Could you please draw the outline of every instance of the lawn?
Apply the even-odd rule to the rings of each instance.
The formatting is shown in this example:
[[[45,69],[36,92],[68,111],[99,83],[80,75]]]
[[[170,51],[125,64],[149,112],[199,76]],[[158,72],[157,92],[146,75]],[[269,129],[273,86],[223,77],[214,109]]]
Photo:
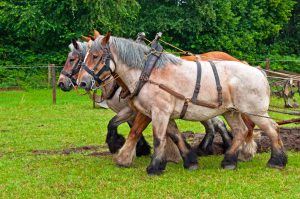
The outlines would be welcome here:
[[[237,171],[227,171],[220,169],[220,163],[222,156],[199,157],[199,169],[195,171],[188,171],[183,168],[182,163],[176,164],[169,163],[165,172],[160,176],[148,177],[145,170],[151,158],[148,157],[136,158],[131,168],[120,168],[114,165],[111,155],[103,156],[91,156],[89,150],[71,153],[67,155],[56,153],[49,154],[35,153],[36,150],[54,150],[59,151],[73,147],[90,146],[100,146],[97,150],[103,151],[108,150],[102,147],[105,143],[106,125],[114,114],[111,110],[94,109],[87,96],[79,96],[74,92],[64,93],[58,90],[57,97],[57,105],[51,105],[51,90],[33,90],[29,91],[20,91],[0,92],[0,198],[55,198],[59,197],[78,198],[251,198],[300,198],[300,153],[288,152],[289,161],[286,169],[280,171],[266,168],[265,164],[269,158],[270,154],[258,154],[252,161],[239,163]],[[197,132],[203,132],[203,127],[196,122],[187,122],[179,121],[179,127],[181,131],[191,130]],[[151,129],[149,127],[145,133],[147,140],[152,143]],[[129,130],[127,125],[122,125],[119,129],[125,136]],[[277,114],[272,114],[273,117],[287,119],[296,117],[288,117]]]

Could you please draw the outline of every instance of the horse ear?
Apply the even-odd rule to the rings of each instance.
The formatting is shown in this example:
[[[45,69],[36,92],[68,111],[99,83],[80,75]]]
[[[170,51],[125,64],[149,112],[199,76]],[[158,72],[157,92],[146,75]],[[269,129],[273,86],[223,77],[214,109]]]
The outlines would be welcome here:
[[[87,42],[88,42],[92,39],[89,37],[88,37],[82,35],[82,38]]]
[[[98,38],[96,37],[100,36],[100,33],[96,30],[94,30],[94,38]]]
[[[104,45],[106,45],[108,42],[110,38],[111,32],[107,32],[105,36],[102,40],[101,44]]]
[[[90,35],[89,36],[92,41],[94,41],[96,38],[94,36]]]
[[[72,39],[72,43],[75,49],[79,50],[79,46],[76,40],[74,39]]]

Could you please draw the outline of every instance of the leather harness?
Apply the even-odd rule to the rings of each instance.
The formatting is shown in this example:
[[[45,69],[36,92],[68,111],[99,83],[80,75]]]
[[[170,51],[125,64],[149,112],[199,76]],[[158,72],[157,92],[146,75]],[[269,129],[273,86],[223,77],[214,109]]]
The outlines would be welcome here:
[[[217,108],[221,106],[223,102],[222,92],[222,88],[220,84],[219,77],[217,71],[213,62],[211,61],[210,63],[212,68],[214,72],[218,94],[218,104],[213,103],[201,100],[198,100],[197,97],[199,93],[201,85],[200,83],[201,79],[201,66],[199,61],[197,64],[197,78],[195,87],[192,98],[188,98],[163,84],[158,83],[148,79],[147,82],[156,85],[161,89],[165,91],[179,99],[184,100],[184,103],[183,108],[180,114],[180,119],[183,119],[186,113],[188,106],[189,103],[210,108]]]
[[[160,36],[158,35],[152,42],[151,46],[151,50],[147,57],[148,57],[145,63],[145,65],[142,72],[136,87],[132,94],[130,95],[130,99],[131,99],[139,94],[140,91],[146,82],[148,81],[152,71],[160,57],[162,52],[163,52],[163,48],[157,41],[159,40]]]

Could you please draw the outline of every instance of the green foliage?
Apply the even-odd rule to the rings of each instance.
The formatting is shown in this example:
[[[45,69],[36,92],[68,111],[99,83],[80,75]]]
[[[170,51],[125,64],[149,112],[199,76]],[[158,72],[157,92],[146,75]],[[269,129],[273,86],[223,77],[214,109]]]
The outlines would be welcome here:
[[[107,31],[112,31],[114,35],[135,38],[137,32],[144,31],[149,39],[153,38],[157,31],[163,32],[163,39],[183,49],[196,53],[201,53],[211,51],[224,51],[243,60],[250,60],[264,59],[268,56],[286,55],[290,56],[299,55],[300,43],[300,3],[293,0],[205,0],[201,1],[187,0],[155,0],[151,1],[145,0],[120,0],[116,1],[106,0],[97,1],[89,0],[44,0],[26,1],[2,0],[0,4],[0,29],[2,37],[0,37],[0,66],[16,64],[27,65],[36,65],[52,63],[58,65],[63,65],[68,50],[67,46],[72,38],[79,38],[83,35],[89,35],[93,29],[97,29],[103,34]],[[23,72],[11,72],[11,77],[4,79],[5,72],[2,68],[0,85],[16,85],[22,81],[13,80],[13,76]],[[289,65],[282,68],[298,71],[293,66]],[[29,71],[25,71],[26,78]],[[21,80],[25,76],[19,75]],[[42,72],[36,71],[40,76]],[[279,66],[274,67],[276,70]]]

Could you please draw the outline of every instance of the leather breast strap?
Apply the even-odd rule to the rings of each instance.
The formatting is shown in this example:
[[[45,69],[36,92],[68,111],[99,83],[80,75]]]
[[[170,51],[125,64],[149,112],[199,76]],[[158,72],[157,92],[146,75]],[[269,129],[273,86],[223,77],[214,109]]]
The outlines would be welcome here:
[[[191,101],[193,104],[197,104],[197,98],[200,90],[201,84],[201,76],[202,74],[201,65],[199,61],[196,61],[197,67],[197,77],[195,86],[192,98],[191,97]],[[189,101],[187,100],[185,100],[184,103],[183,108],[180,115],[180,119],[184,118],[185,115],[187,110]]]
[[[222,86],[220,85],[220,81],[216,67],[213,61],[209,61],[209,62],[211,65],[215,78],[216,84],[218,95],[218,100],[219,106],[221,106],[223,102],[222,90]]]
[[[120,86],[118,85],[116,81],[113,81],[113,85],[111,89],[107,94],[108,95],[104,96],[105,101],[106,100],[110,100],[115,94],[117,90]]]

